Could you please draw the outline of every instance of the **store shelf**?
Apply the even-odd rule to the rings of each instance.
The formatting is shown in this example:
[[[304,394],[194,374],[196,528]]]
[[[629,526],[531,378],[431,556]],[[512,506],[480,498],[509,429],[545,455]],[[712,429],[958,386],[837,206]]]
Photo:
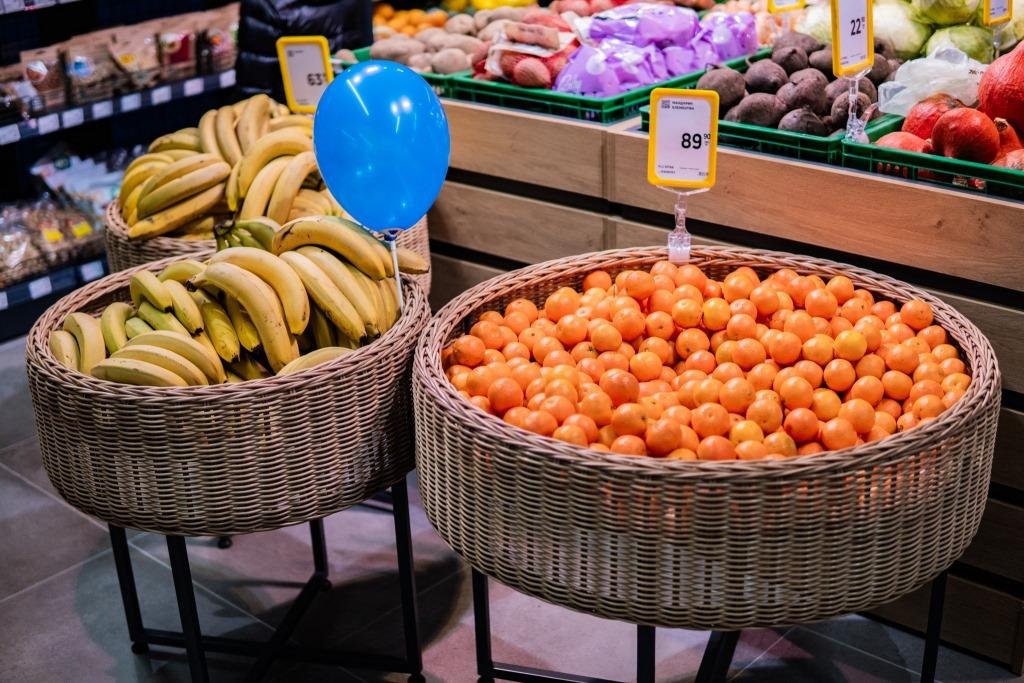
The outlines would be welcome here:
[[[57,298],[79,287],[108,273],[108,267],[104,256],[92,256],[82,261],[57,268],[46,274],[33,277],[0,290],[0,340],[6,339],[26,333],[32,322]]]
[[[71,4],[81,0],[0,0],[0,15],[10,14],[14,14],[42,9],[58,5]]]
[[[235,85],[235,69],[199,76],[112,98],[90,103],[43,115],[18,123],[0,126],[0,146],[12,144],[24,139],[49,134],[120,114],[160,105],[209,92],[230,88]]]

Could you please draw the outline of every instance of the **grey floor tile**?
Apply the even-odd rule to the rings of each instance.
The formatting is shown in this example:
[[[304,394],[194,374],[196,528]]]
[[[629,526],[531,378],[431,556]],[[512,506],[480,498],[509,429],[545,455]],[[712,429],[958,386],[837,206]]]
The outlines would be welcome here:
[[[5,465],[41,488],[55,495],[59,496],[53,487],[44,468],[37,438],[32,437],[5,447],[0,451],[0,464]]]
[[[0,598],[6,597],[69,567],[93,556],[109,547],[105,531],[65,504],[42,492],[7,469],[0,468],[0,556],[3,569],[0,573]]]
[[[25,339],[21,338],[0,343],[0,415],[5,416],[0,422],[0,445],[4,446],[16,443],[35,435],[35,422],[29,392],[27,386],[27,377],[24,359]]]

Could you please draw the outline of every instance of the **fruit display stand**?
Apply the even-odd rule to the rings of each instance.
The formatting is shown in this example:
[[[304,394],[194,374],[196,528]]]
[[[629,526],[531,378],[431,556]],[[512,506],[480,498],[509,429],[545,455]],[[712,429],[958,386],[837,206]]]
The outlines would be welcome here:
[[[979,526],[987,495],[1000,400],[1000,375],[990,343],[961,313],[925,292],[873,272],[820,259],[759,250],[708,247],[695,249],[690,260],[716,279],[738,266],[750,266],[762,276],[781,267],[824,277],[845,274],[859,287],[898,303],[914,299],[926,300],[962,354],[973,380],[963,400],[929,424],[883,440],[833,452],[776,461],[686,462],[603,453],[537,436],[471,407],[448,380],[441,365],[441,347],[466,331],[480,313],[522,297],[540,304],[557,287],[579,288],[584,276],[593,270],[620,271],[647,267],[668,257],[665,247],[606,251],[551,261],[507,273],[475,286],[445,305],[428,325],[417,346],[414,366],[417,466],[426,513],[442,537],[477,571],[520,591],[569,608],[649,627],[704,629],[727,632],[712,642],[708,680],[717,680],[728,666],[739,629],[813,622],[886,603],[917,588],[949,567],[964,551]]]
[[[719,146],[717,187],[689,199],[688,226],[696,244],[749,246],[820,255],[880,271],[923,287],[967,316],[991,340],[1003,374],[1003,396],[989,498],[978,534],[950,573],[942,640],[990,659],[1019,673],[1024,665],[1024,601],[1015,587],[1024,581],[1024,548],[1016,541],[1024,531],[1024,462],[1017,456],[1024,433],[1024,308],[1021,297],[1024,290],[1024,203],[961,190]],[[434,288],[430,299],[435,309],[476,283],[523,265],[606,248],[663,245],[673,221],[674,196],[646,184],[647,139],[637,118],[609,126],[450,100],[443,101],[452,129],[452,170],[430,217]],[[872,611],[876,617],[923,631],[930,595],[926,588]]]
[[[405,477],[413,469],[412,420],[408,384],[413,344],[430,316],[424,293],[415,283],[404,283],[405,309],[398,323],[377,341],[335,360],[300,373],[234,384],[181,388],[154,388],[105,382],[62,366],[49,351],[48,337],[72,311],[94,312],[115,300],[128,300],[128,282],[137,268],[97,280],[58,301],[35,323],[27,339],[26,361],[44,467],[54,487],[73,507],[108,523],[134,652],[144,652],[149,645],[186,647],[193,681],[207,681],[205,652],[228,652],[257,658],[251,676],[257,679],[277,657],[405,672],[420,681],[421,662],[415,615],[415,594]],[[382,657],[299,646],[288,642],[292,631],[316,594],[329,587],[322,518],[364,501],[385,488],[392,489],[406,645],[404,657]],[[308,522],[311,528],[315,570],[270,641],[253,642],[203,636],[199,626],[184,540],[184,536],[219,536],[264,531]],[[125,536],[125,527],[166,535],[183,633],[144,629]],[[150,265],[158,269],[174,261],[174,257]]]

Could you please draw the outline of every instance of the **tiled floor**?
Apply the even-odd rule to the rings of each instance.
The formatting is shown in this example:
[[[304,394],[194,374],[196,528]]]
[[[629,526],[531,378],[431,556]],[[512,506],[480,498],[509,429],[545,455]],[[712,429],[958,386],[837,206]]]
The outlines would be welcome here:
[[[0,345],[0,530],[0,682],[188,681],[188,669],[180,652],[155,650],[149,657],[131,654],[106,527],[71,508],[54,493],[41,467],[22,362],[23,344],[19,341]],[[299,642],[398,655],[402,642],[392,521],[385,513],[358,507],[325,520],[333,589],[318,598],[295,633]],[[823,624],[786,630],[744,632],[733,662],[733,680],[756,682],[916,682],[922,647],[920,638],[854,615]],[[307,526],[235,538],[232,548],[222,551],[208,538],[188,542],[202,628],[209,634],[265,639],[312,568]],[[575,613],[526,597],[492,582],[490,592],[496,660],[629,681],[635,670],[635,628]],[[475,680],[473,624],[468,573],[431,528],[412,488],[412,524],[426,677],[430,682],[467,683]],[[136,532],[129,540],[146,625],[171,630],[179,627],[165,545],[161,536]],[[657,631],[657,666],[659,681],[687,682],[693,680],[708,634],[677,630]],[[937,673],[943,682],[995,683],[1020,679],[999,667],[943,647]],[[403,681],[403,677],[279,662],[269,679],[287,683],[373,681]],[[210,656],[213,681],[240,681],[246,668],[243,660]]]

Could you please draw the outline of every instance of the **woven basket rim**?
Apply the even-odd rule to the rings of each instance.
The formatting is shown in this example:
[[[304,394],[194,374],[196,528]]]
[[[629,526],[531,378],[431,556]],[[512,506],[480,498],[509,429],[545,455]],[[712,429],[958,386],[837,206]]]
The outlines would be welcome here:
[[[107,205],[107,230],[113,232],[116,238],[134,245],[148,244],[156,248],[181,250],[183,243],[187,245],[194,245],[194,249],[189,250],[197,252],[216,249],[216,241],[212,239],[185,240],[178,237],[160,235],[146,239],[135,239],[128,236],[128,225],[124,219],[116,198]]]
[[[281,376],[274,376],[241,382],[182,387],[151,387],[122,384],[98,379],[80,371],[71,369],[58,362],[49,350],[49,336],[58,326],[45,324],[49,319],[57,324],[72,312],[79,311],[99,293],[110,291],[110,285],[120,280],[125,289],[132,274],[144,270],[158,271],[169,264],[182,260],[183,256],[178,255],[114,273],[92,282],[61,298],[47,309],[32,326],[26,339],[26,363],[33,366],[53,381],[63,384],[74,383],[96,392],[112,394],[119,398],[152,402],[164,400],[176,402],[186,399],[207,402],[232,399],[243,393],[248,396],[278,392],[283,389],[299,389],[313,384],[323,375],[357,368],[366,355],[380,353],[409,343],[409,336],[415,337],[415,316],[403,314],[395,325],[373,342],[340,357],[301,371]],[[406,307],[410,312],[427,306],[425,294],[417,283],[408,277],[402,277]]]
[[[622,269],[632,263],[668,259],[668,247],[645,247],[598,251],[551,260],[502,274],[472,287],[450,301],[438,311],[421,333],[414,358],[414,381],[447,411],[455,414],[472,410],[475,417],[486,421],[489,427],[533,452],[545,452],[554,460],[585,461],[590,466],[620,470],[625,468],[653,475],[692,476],[723,475],[731,479],[781,473],[805,475],[818,471],[853,468],[860,469],[884,463],[895,449],[908,454],[933,447],[939,435],[959,423],[976,417],[985,410],[985,402],[979,399],[983,391],[1000,389],[1001,379],[996,358],[990,343],[975,325],[951,306],[925,291],[890,277],[845,263],[777,251],[731,247],[700,246],[691,249],[691,263],[705,257],[762,258],[768,268],[767,261],[783,259],[790,261],[784,265],[798,272],[814,273],[813,267],[841,269],[859,287],[872,290],[871,283],[898,288],[928,302],[936,313],[953,319],[962,325],[980,342],[976,349],[979,367],[971,367],[972,382],[964,396],[951,408],[924,424],[874,442],[816,454],[791,456],[781,460],[683,461],[647,456],[629,456],[600,451],[541,436],[477,409],[462,398],[444,374],[439,353],[434,353],[468,316],[456,315],[461,310],[476,310],[507,291],[546,276],[556,279],[575,272],[582,274],[601,267]],[[605,265],[591,264],[584,267],[575,265],[592,259],[606,261]],[[957,330],[947,330],[952,340]]]

